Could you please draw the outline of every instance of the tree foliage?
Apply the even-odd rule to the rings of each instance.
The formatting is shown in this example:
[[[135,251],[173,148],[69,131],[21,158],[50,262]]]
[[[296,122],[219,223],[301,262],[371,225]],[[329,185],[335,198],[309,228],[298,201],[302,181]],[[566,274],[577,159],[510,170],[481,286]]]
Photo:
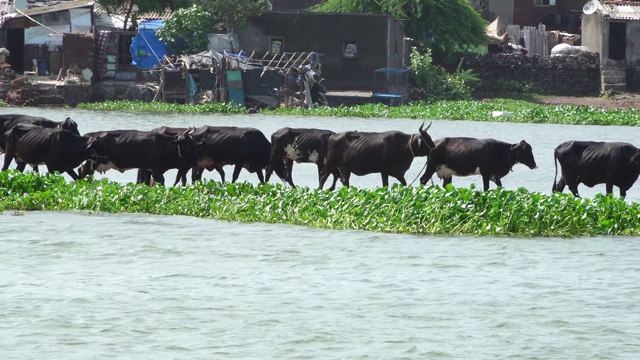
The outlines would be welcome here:
[[[328,0],[316,8],[317,11],[336,12],[348,12],[381,13],[393,15],[395,18],[404,20],[406,35],[420,43],[425,48],[433,49],[434,53],[447,57],[470,46],[477,46],[485,41],[485,31],[486,23],[476,11],[471,6],[469,0]]]
[[[246,24],[247,18],[261,14],[265,9],[266,2],[263,0],[195,0],[195,2],[211,13],[216,22],[223,24],[226,29],[231,30],[236,30],[241,29]]]
[[[211,14],[198,5],[192,5],[191,7],[178,9],[173,15],[171,19],[165,22],[165,26],[157,31],[157,37],[169,46],[170,53],[177,54],[188,54],[197,53],[206,50],[208,42],[207,33],[210,33],[213,25],[213,19]]]
[[[142,14],[152,12],[162,12],[168,9],[174,10],[184,6],[188,6],[190,1],[188,0],[97,0],[96,2],[105,9],[110,14],[116,14],[125,16],[123,30],[137,26],[136,21],[138,14]]]
[[[450,74],[443,68],[432,63],[431,49],[427,49],[421,53],[414,47],[411,54],[411,65],[413,81],[417,87],[423,91],[426,96],[430,101],[451,100],[470,100],[472,91],[475,87],[479,80],[471,70],[462,71],[459,69],[454,73]]]

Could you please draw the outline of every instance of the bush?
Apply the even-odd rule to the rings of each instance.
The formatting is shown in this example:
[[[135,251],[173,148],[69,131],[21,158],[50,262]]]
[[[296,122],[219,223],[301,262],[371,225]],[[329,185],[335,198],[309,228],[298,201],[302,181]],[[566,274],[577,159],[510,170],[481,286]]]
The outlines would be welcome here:
[[[430,48],[421,54],[414,46],[411,55],[411,65],[414,82],[416,86],[424,91],[430,101],[451,100],[470,100],[472,97],[472,92],[479,80],[472,70],[466,70],[462,71],[459,64],[455,72],[451,74],[441,67],[433,64]]]

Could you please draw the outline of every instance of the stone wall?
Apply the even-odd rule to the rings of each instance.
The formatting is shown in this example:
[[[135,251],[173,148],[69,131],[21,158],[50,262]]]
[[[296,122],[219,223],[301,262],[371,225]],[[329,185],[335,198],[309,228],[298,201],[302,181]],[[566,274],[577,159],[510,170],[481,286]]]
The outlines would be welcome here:
[[[514,82],[534,87],[538,90],[550,91],[556,94],[573,96],[598,94],[600,90],[600,62],[598,53],[584,53],[579,55],[563,55],[548,57],[533,56],[529,57],[523,55],[509,54],[497,54],[468,58],[464,59],[460,67],[465,70],[470,69],[481,79],[480,90],[488,91],[492,89],[499,90],[501,85],[505,85],[509,82]]]
[[[628,91],[632,92],[636,92],[640,91],[640,67],[628,67],[627,70],[627,87]]]

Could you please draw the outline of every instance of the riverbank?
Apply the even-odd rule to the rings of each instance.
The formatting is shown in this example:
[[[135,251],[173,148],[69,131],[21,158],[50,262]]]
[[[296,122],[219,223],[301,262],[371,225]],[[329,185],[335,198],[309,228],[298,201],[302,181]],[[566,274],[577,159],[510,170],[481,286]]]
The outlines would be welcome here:
[[[414,102],[406,105],[390,107],[383,104],[368,104],[345,107],[316,107],[311,109],[301,108],[290,108],[264,109],[259,112],[264,114],[330,117],[385,118],[412,119],[468,120],[473,121],[558,124],[575,125],[613,125],[640,126],[640,110],[635,108],[619,109],[607,109],[591,106],[581,106],[558,104],[543,104],[551,99],[559,100],[561,97],[540,97],[529,100],[519,100],[498,98],[475,101],[441,101],[432,103]],[[79,108],[90,110],[104,110],[115,111],[120,110],[150,112],[179,113],[231,113],[235,114],[250,113],[248,109],[239,106],[217,103],[202,105],[190,105],[167,103],[132,101],[108,101],[100,103],[78,104]],[[594,99],[588,99],[592,104]]]

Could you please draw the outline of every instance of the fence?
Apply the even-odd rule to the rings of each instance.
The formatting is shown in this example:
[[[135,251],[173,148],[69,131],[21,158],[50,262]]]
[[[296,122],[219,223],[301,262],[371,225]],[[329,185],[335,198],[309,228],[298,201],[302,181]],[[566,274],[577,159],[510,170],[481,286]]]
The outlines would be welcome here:
[[[516,43],[520,44],[520,39],[524,39],[524,46],[528,51],[527,56],[539,55],[544,57],[548,57],[552,48],[560,42],[557,33],[547,32],[545,24],[539,24],[538,27],[526,26],[521,29],[519,25],[509,25],[507,28],[507,32],[512,40],[513,38]]]

